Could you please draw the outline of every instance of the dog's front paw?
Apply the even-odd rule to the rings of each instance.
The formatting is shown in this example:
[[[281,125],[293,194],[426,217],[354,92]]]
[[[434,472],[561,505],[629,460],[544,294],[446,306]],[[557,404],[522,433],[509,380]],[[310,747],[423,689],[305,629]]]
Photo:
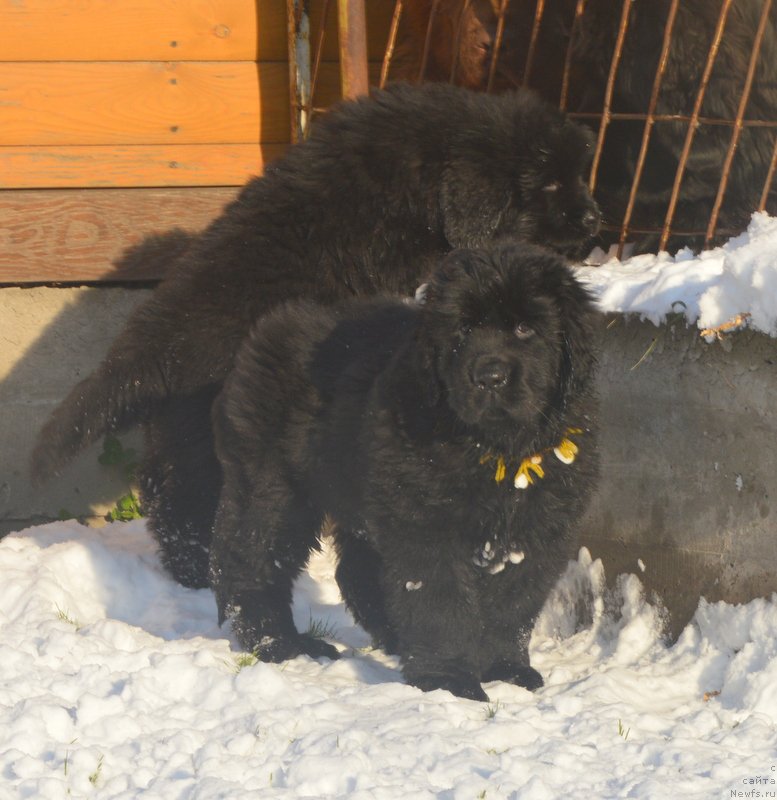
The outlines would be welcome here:
[[[494,665],[484,673],[483,678],[484,682],[499,681],[507,682],[534,691],[540,688],[544,685],[543,679],[539,672],[528,665],[515,663],[506,661],[502,661]]]
[[[475,676],[467,673],[462,673],[453,675],[436,673],[431,675],[414,675],[408,678],[408,682],[425,692],[442,689],[463,698],[487,703],[489,699]]]
[[[306,655],[314,659],[323,657],[333,660],[339,659],[339,654],[335,647],[308,634],[299,635],[269,636],[264,636],[253,651],[256,656],[260,661],[278,663],[295,658],[300,655]]]
[[[327,658],[331,660],[336,660],[340,658],[340,654],[336,648],[330,644],[309,634],[303,634],[298,637],[303,649],[303,653],[314,659],[322,658]]]

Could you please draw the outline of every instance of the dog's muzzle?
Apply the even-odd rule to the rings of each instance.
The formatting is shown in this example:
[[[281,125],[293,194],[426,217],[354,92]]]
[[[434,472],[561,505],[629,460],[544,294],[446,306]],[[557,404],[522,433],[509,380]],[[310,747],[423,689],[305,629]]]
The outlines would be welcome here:
[[[508,385],[512,371],[510,365],[502,359],[488,355],[477,357],[472,369],[471,378],[474,385],[480,390],[492,392],[498,392]]]

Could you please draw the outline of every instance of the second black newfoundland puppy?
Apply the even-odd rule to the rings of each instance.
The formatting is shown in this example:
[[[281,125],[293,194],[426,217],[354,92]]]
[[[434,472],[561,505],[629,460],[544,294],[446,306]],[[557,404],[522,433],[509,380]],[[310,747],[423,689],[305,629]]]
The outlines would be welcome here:
[[[445,689],[463,697],[487,700],[480,682],[504,680],[534,689],[543,681],[528,662],[528,640],[535,618],[572,552],[574,528],[594,488],[597,471],[593,332],[595,312],[588,296],[560,257],[524,243],[504,243],[487,250],[454,250],[434,272],[423,306],[386,298],[325,307],[307,302],[290,303],[261,319],[243,346],[214,409],[214,428],[224,481],[211,552],[211,571],[221,619],[229,618],[241,644],[269,662],[304,654],[336,657],[334,647],[295,630],[290,607],[293,581],[305,565],[326,514],[334,520],[338,583],[347,605],[376,642],[401,655],[405,679],[422,690]]]

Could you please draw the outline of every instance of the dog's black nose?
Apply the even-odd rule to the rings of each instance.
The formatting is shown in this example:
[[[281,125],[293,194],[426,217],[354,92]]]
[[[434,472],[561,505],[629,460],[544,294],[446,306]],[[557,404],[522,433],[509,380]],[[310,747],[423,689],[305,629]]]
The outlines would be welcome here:
[[[584,213],[581,221],[584,228],[589,231],[592,235],[598,232],[600,224],[600,214],[593,210],[589,210]]]
[[[472,376],[473,382],[479,389],[495,391],[506,385],[508,381],[509,374],[508,365],[499,359],[486,356],[477,360],[474,367]]]

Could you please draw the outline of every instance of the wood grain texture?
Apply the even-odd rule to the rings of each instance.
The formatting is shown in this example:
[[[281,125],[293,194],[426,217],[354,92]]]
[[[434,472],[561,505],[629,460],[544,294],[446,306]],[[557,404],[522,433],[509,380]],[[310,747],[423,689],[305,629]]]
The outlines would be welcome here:
[[[200,145],[146,145],[27,147],[0,147],[0,171],[4,185],[22,189],[155,187],[240,186],[251,176],[263,173],[264,165],[286,152],[285,144],[204,144]]]
[[[153,61],[160,60],[193,61],[287,61],[285,0],[81,0],[0,0],[0,59],[7,61]],[[371,60],[382,59],[394,0],[366,0],[368,43]],[[337,60],[336,0],[330,0],[325,29],[324,60]],[[311,30],[314,37],[318,36],[324,0],[311,0]]]
[[[139,242],[147,233],[179,226],[200,229],[215,215],[243,181],[285,150],[289,137],[289,104],[285,1],[279,0],[0,0],[0,186],[14,191],[0,191],[0,283],[149,280],[161,277],[152,270],[132,275],[118,275],[109,265],[126,246]],[[323,54],[314,106],[324,109],[340,97],[336,2],[330,0]],[[376,82],[394,0],[366,0],[371,80]],[[311,44],[317,45],[323,0],[311,0]]]
[[[288,71],[285,64],[245,62],[176,62],[0,63],[0,85],[3,94],[0,109],[0,145],[140,144],[281,142],[288,140]]]
[[[194,230],[203,229],[237,193],[235,188],[203,188],[199,189],[72,190],[0,192],[0,283],[124,281],[153,280],[162,277],[160,270],[149,269],[131,274],[116,272],[110,265],[126,247],[138,243],[145,235],[178,227]]]
[[[39,146],[124,144],[285,143],[290,139],[288,66],[280,63],[226,62],[166,62],[0,63],[0,146]],[[322,63],[314,101],[318,107],[327,107],[340,98],[339,67],[337,63]],[[371,77],[378,75],[379,64],[372,64]]]
[[[284,0],[114,0],[23,0],[4,0],[0,4],[0,53],[5,60],[33,61],[148,60],[282,60],[286,58],[286,13]]]

